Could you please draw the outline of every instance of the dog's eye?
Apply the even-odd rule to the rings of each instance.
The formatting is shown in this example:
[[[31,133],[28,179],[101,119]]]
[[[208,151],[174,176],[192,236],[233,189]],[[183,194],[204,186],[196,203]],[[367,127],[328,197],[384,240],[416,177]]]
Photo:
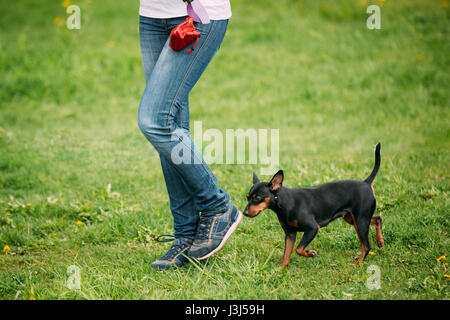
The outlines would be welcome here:
[[[258,202],[261,201],[262,197],[261,199],[261,196],[257,195],[254,197],[254,200]]]

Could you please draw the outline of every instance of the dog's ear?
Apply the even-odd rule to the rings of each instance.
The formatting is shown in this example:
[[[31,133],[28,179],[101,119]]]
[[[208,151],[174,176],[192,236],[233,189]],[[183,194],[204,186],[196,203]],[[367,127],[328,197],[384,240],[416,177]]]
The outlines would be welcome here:
[[[259,183],[261,181],[259,179],[253,171],[253,184]]]
[[[279,170],[272,178],[268,185],[271,191],[274,191],[279,189],[280,188],[281,188],[284,177],[283,171],[281,170]]]

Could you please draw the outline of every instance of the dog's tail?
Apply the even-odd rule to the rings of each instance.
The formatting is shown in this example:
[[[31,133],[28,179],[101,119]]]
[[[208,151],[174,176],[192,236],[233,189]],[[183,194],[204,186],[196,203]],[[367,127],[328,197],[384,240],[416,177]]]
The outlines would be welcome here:
[[[375,147],[375,163],[374,168],[370,175],[363,181],[371,185],[375,178],[380,167],[381,159],[380,152],[380,148],[381,146],[379,141]]]

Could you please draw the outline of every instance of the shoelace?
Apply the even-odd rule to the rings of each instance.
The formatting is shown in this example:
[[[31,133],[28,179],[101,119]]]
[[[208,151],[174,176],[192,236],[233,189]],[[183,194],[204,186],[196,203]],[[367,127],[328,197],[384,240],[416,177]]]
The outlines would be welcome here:
[[[167,252],[164,256],[159,259],[163,260],[171,260],[181,251],[185,249],[189,244],[185,242],[181,241],[177,242],[174,242]],[[170,234],[165,234],[157,236],[156,239],[157,242],[171,242],[176,240],[175,236]],[[164,237],[168,237],[165,240]]]
[[[155,240],[158,242],[170,242],[175,240],[175,236],[171,234],[165,234],[157,236]],[[164,237],[170,237],[167,239],[160,239]]]
[[[211,225],[214,219],[212,218],[200,217],[199,227],[195,238],[198,240],[199,239],[201,239],[208,238],[210,231]]]

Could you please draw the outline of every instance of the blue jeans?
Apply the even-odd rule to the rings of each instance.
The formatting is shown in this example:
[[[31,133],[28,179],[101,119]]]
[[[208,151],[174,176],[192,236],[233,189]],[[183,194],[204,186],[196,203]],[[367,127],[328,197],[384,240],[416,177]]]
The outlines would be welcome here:
[[[201,35],[194,51],[188,54],[188,50],[195,44],[193,43],[180,51],[173,51],[169,46],[169,38],[171,30],[176,26],[184,21],[186,17],[180,17],[168,19],[157,19],[140,16],[139,34],[143,66],[146,82],[146,87],[140,102],[138,117],[139,128],[148,140],[159,153],[161,165],[169,196],[176,238],[195,236],[200,213],[206,216],[216,214],[224,211],[228,208],[229,196],[225,191],[219,188],[217,179],[203,159],[201,154],[192,143],[189,126],[189,93],[196,83],[219,48],[225,35],[229,20],[218,20],[212,21],[208,24],[194,23]]]

